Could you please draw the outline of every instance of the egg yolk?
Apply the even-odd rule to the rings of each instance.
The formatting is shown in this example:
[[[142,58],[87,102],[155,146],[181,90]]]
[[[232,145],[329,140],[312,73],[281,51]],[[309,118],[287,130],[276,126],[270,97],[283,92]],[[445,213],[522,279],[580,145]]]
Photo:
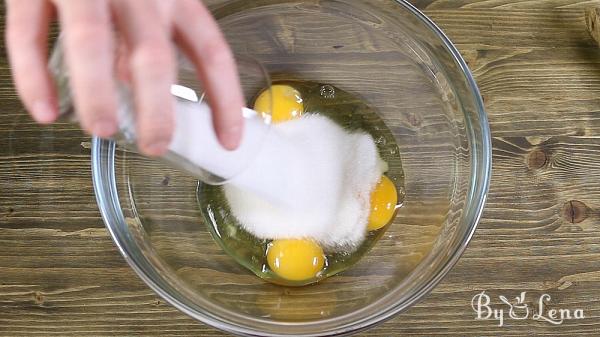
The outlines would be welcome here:
[[[292,281],[303,281],[315,277],[323,268],[325,260],[325,256],[321,247],[311,240],[299,239],[281,239],[279,240],[274,240],[270,245],[267,252],[267,261],[269,266],[273,272],[284,279]]]
[[[394,213],[397,203],[397,193],[394,183],[386,176],[384,174],[371,194],[370,202],[371,208],[368,224],[368,230],[372,231],[380,229],[390,222]]]
[[[268,89],[263,91],[257,98],[254,105],[254,110],[260,113],[266,113],[271,114],[271,121],[274,123],[284,122],[301,116],[304,110],[303,101],[300,92],[294,88],[288,85],[273,85]],[[272,102],[272,106],[268,104]]]

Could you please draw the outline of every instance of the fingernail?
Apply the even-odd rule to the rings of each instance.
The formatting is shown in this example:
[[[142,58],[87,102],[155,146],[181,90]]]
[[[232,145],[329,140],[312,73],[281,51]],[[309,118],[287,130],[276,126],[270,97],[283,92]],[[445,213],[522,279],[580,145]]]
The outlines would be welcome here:
[[[219,138],[221,143],[226,149],[230,150],[234,150],[238,147],[241,140],[242,126],[232,126],[220,133]]]
[[[156,142],[146,145],[142,149],[145,154],[151,156],[159,156],[165,153],[169,145],[169,142],[165,141],[156,141]]]
[[[98,120],[94,122],[92,129],[94,135],[100,137],[106,138],[111,136],[117,131],[117,127],[115,123],[109,120]]]
[[[37,122],[46,124],[54,122],[58,114],[52,106],[48,103],[44,101],[38,101],[33,104],[32,109],[32,114],[34,118]]]

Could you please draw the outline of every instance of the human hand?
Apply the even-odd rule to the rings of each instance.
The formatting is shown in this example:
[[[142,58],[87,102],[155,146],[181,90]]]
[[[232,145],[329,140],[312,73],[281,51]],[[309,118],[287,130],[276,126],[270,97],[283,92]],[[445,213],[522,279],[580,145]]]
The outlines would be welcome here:
[[[221,144],[228,149],[235,149],[239,143],[243,127],[242,109],[243,97],[233,56],[213,17],[199,0],[7,0],[6,38],[8,52],[16,88],[24,104],[34,119],[41,123],[53,123],[58,116],[56,89],[47,67],[47,37],[50,22],[57,16],[64,36],[63,44],[75,106],[81,125],[88,133],[101,137],[109,137],[117,131],[116,109],[117,97],[114,79],[117,68],[125,68],[133,91],[137,122],[138,146],[144,154],[154,156],[163,154],[167,149],[174,129],[173,102],[169,89],[175,78],[175,49],[177,45],[194,65],[201,81],[205,86],[213,112],[214,128]],[[118,36],[121,63],[115,60],[115,31]]]

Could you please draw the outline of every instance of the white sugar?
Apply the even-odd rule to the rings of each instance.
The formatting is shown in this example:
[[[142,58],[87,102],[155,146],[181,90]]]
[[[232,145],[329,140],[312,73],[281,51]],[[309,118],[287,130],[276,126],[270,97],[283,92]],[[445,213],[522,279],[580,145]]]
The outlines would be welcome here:
[[[234,151],[227,151],[220,146],[212,127],[210,108],[205,104],[179,102],[177,106],[176,128],[170,150],[193,164],[219,176],[232,179],[223,187],[234,215],[245,229],[259,238],[269,239],[286,238],[311,238],[328,249],[357,247],[365,237],[370,205],[370,193],[387,167],[379,157],[375,143],[370,135],[359,132],[349,133],[325,116],[307,114],[302,118],[271,126],[270,131],[259,118],[250,118],[246,120],[245,130],[240,147]],[[253,112],[245,109],[246,114]]]
[[[375,143],[370,135],[358,132],[349,133],[328,118],[320,115],[306,115],[302,118],[272,126],[260,152],[243,173],[233,178],[224,188],[232,211],[243,227],[257,237],[266,239],[289,238],[311,238],[328,249],[357,247],[365,238],[370,207],[370,194],[385,169],[385,164],[379,157]]]

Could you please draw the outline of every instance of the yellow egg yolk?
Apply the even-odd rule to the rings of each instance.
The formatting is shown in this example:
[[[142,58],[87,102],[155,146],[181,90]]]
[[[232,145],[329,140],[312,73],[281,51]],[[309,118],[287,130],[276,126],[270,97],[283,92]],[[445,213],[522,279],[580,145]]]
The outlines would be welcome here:
[[[294,88],[288,85],[274,85],[260,93],[255,102],[254,106],[254,110],[260,113],[266,113],[271,115],[271,121],[274,123],[284,122],[301,116],[304,111],[303,101],[300,92]]]
[[[368,224],[368,230],[371,231],[379,229],[383,227],[390,222],[394,214],[397,203],[397,193],[394,183],[386,176],[384,174],[371,194],[370,202],[371,208]]]
[[[274,240],[270,245],[267,252],[267,261],[270,268],[273,272],[284,279],[292,281],[301,281],[310,279],[316,276],[323,268],[325,260],[325,256],[321,247],[311,240],[299,239],[282,239],[278,240]]]

